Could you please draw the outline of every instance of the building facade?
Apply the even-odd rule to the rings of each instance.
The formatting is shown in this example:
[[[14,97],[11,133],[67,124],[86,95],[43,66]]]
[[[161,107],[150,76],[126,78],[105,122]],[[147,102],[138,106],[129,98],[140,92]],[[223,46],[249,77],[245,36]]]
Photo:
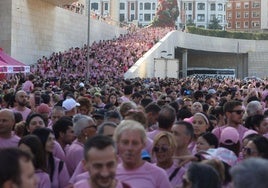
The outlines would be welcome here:
[[[227,30],[238,31],[259,31],[261,28],[261,0],[230,0],[227,4],[227,8],[226,12],[227,18]]]
[[[192,23],[196,25],[198,27],[208,28],[208,27],[212,20],[216,18],[219,22],[223,29],[226,27],[226,6],[227,0],[179,0],[178,5],[179,3],[180,15],[179,19],[178,21],[180,25],[184,25],[187,23]]]

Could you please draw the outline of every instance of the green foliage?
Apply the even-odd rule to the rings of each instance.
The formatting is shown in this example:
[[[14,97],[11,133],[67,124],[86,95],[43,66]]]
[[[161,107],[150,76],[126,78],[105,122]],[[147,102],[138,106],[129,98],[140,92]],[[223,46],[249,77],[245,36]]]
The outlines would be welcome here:
[[[196,34],[200,35],[217,37],[228,38],[242,39],[253,40],[268,40],[268,33],[255,33],[237,32],[232,31],[216,30],[212,30],[200,28],[195,27],[191,26],[187,26],[187,30],[189,33]]]
[[[178,7],[177,0],[159,0],[156,14],[152,23],[153,26],[164,27],[174,27],[175,25],[176,20],[179,15],[179,11]]]
[[[220,22],[215,16],[212,21],[211,19],[210,25],[209,23],[208,29],[219,30],[223,29],[222,28],[222,26],[218,23]]]

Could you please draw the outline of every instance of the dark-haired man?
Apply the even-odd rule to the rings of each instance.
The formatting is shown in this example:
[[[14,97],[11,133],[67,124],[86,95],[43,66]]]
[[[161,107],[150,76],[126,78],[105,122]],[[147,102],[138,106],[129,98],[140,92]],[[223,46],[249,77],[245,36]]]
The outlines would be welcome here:
[[[117,156],[114,141],[109,137],[101,135],[96,135],[98,136],[93,137],[86,142],[84,148],[84,160],[85,166],[91,176],[87,179],[82,180],[74,184],[74,188],[118,188],[131,187],[123,183],[115,178],[116,174],[117,164]]]

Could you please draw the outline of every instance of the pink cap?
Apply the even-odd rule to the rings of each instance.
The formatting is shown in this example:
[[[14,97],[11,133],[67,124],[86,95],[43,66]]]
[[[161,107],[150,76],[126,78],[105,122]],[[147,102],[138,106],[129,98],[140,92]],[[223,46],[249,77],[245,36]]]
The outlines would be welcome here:
[[[37,113],[50,113],[50,109],[48,105],[44,103],[41,103],[37,108]]]
[[[237,130],[235,128],[231,127],[227,127],[223,129],[220,136],[219,142],[226,145],[230,145],[235,144],[239,142],[239,134]]]

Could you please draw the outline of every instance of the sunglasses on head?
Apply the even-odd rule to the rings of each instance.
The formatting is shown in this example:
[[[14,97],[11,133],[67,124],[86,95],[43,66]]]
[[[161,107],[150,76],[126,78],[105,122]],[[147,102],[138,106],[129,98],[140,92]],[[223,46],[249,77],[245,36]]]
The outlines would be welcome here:
[[[159,146],[161,147],[156,146],[154,148],[153,146],[153,151],[157,153],[160,152],[167,152],[169,148],[168,146]]]
[[[257,153],[257,151],[255,151],[250,148],[245,147],[241,150],[244,152],[248,155],[250,156],[254,153]]]
[[[232,112],[230,113],[234,112],[239,115],[244,114],[246,112],[243,110],[234,110],[229,112]]]

